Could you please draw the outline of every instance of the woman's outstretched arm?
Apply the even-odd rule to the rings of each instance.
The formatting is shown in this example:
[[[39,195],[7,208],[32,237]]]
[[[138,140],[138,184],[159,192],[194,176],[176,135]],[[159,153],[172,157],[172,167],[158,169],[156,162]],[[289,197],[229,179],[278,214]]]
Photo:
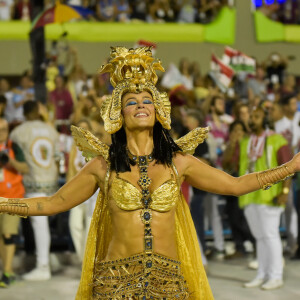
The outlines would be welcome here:
[[[240,196],[260,189],[265,184],[262,182],[258,182],[257,173],[253,173],[241,176],[242,177],[234,177],[218,169],[211,167],[190,155],[179,155],[175,160],[179,166],[179,171],[184,177],[187,182],[196,188],[217,194]],[[293,159],[284,165],[286,168],[281,172],[292,173],[300,171],[300,153],[298,153]],[[263,178],[263,181],[269,179],[269,177]]]
[[[94,194],[99,186],[102,190],[107,166],[103,157],[97,157],[84,166],[79,173],[61,188],[53,195],[48,197],[27,198],[21,199],[14,199],[0,198],[0,212],[25,216],[51,215],[66,211],[78,205],[88,199]]]

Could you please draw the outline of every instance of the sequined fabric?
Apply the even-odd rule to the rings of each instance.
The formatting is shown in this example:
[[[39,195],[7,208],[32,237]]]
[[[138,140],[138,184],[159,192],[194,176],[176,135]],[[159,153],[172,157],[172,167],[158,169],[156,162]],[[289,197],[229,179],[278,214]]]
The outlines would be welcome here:
[[[93,288],[93,300],[108,299],[188,299],[189,295],[186,283],[181,273],[180,262],[158,254],[145,255],[143,252],[142,254],[132,256],[127,258],[114,261],[96,262],[95,268]],[[148,270],[151,263],[151,271]]]

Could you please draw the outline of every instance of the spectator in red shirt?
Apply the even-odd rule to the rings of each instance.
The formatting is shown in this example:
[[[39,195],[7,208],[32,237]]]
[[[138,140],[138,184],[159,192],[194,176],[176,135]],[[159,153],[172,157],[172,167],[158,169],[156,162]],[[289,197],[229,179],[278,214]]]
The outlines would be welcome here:
[[[31,4],[29,0],[22,0],[18,2],[16,6],[16,19],[18,19],[24,21],[29,21],[32,9]]]
[[[54,115],[56,122],[57,125],[66,125],[69,121],[70,115],[72,114],[73,108],[73,101],[71,95],[69,91],[66,87],[66,83],[64,78],[60,75],[58,75],[55,79],[55,83],[56,87],[50,94],[50,105],[52,105],[54,109]]]

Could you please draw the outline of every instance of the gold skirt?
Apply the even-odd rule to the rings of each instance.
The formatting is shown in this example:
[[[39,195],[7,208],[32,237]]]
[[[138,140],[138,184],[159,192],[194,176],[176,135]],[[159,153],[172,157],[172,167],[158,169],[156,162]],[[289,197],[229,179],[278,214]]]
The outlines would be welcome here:
[[[180,262],[172,259],[168,257],[157,254],[146,254],[144,253],[113,261],[106,261],[96,262],[93,283],[93,300],[104,299],[110,299],[114,300],[121,299],[143,300],[154,299],[188,299],[189,295],[188,289],[180,268]]]

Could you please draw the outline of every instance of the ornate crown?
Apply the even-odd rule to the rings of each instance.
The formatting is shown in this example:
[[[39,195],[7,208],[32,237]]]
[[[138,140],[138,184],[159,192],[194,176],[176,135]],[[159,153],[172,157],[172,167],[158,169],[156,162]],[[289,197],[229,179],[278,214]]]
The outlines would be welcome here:
[[[124,47],[111,47],[111,58],[108,64],[101,66],[100,73],[105,73],[109,72],[111,77],[110,78],[111,83],[115,88],[118,83],[124,80],[130,80],[134,84],[138,84],[142,83],[151,82],[155,85],[157,81],[157,76],[155,70],[165,71],[161,64],[160,60],[156,61],[152,56],[151,47],[143,47],[135,49],[128,49]]]
[[[101,109],[101,115],[104,121],[104,129],[111,134],[119,130],[122,126],[123,120],[121,112],[122,106],[122,96],[126,93],[139,93],[143,91],[147,91],[152,95],[156,112],[156,117],[165,129],[170,129],[171,120],[170,119],[170,103],[166,93],[159,93],[155,86],[157,79],[156,70],[164,71],[160,61],[153,58],[152,55],[151,47],[143,47],[135,49],[128,49],[124,47],[111,47],[111,57],[108,64],[102,66],[99,71],[101,73],[110,73],[110,79],[111,83],[115,88],[111,96],[106,98],[103,103]]]

